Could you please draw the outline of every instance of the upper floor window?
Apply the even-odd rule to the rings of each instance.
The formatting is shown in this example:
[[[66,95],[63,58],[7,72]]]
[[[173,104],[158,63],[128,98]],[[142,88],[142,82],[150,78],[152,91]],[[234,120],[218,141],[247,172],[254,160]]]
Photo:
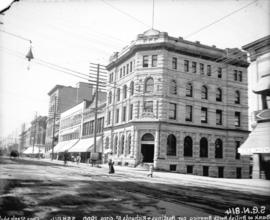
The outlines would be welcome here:
[[[125,65],[124,67],[123,65],[123,77],[125,76],[126,70],[125,72],[126,69]]]
[[[112,92],[110,90],[108,97],[108,103],[111,104],[112,102]]]
[[[127,147],[126,153],[129,154],[131,154],[131,136],[129,133],[128,137],[127,144],[126,148]]]
[[[203,76],[204,72],[204,64],[200,63],[200,74],[202,74]]]
[[[119,109],[116,109],[116,112],[115,123],[118,123],[119,121]]]
[[[114,72],[110,73],[109,78],[109,83],[112,83],[113,81],[113,73]]]
[[[145,92],[148,93],[153,92],[154,88],[154,81],[152,77],[150,77],[146,79],[145,82]]]
[[[223,158],[223,144],[221,139],[217,139],[215,142],[215,158]]]
[[[186,86],[186,96],[191,97],[192,97],[193,93],[192,95],[193,91],[193,88],[191,83],[187,83]]]
[[[117,101],[120,101],[120,88],[117,88]]]
[[[177,69],[177,59],[178,58],[174,57],[172,59],[172,69]]]
[[[201,122],[203,123],[207,123],[208,119],[207,112],[207,108],[203,107],[201,109]]]
[[[120,68],[120,78],[122,78],[122,68]]]
[[[144,101],[144,106],[143,111],[146,112],[153,112],[153,101]]]
[[[241,123],[240,119],[241,115],[240,112],[235,112],[235,120],[234,124],[236,127],[240,127],[240,123]]]
[[[240,92],[239,91],[235,91],[235,104],[240,104]]]
[[[238,149],[240,146],[240,141],[235,141],[235,159],[240,159],[240,153],[238,153]]]
[[[157,55],[152,55],[152,67],[157,67]]]
[[[122,135],[120,145],[120,153],[123,154],[124,154],[124,149],[125,141],[125,137],[126,136]]]
[[[176,137],[172,134],[170,134],[167,139],[167,155],[172,156],[176,156]]]
[[[122,109],[122,121],[125,122],[126,120],[126,107],[125,105]]]
[[[108,126],[111,122],[111,111],[108,111],[107,120],[107,124]]]
[[[118,136],[115,136],[114,140],[113,153],[116,154],[117,154],[118,150]]]
[[[217,88],[216,93],[216,101],[220,101],[218,102],[222,101],[222,90],[219,88]]]
[[[148,67],[148,55],[144,55],[146,56],[143,56],[143,67]]]
[[[123,87],[123,99],[127,98],[127,86],[125,84]]]
[[[129,107],[129,120],[132,120],[133,118],[133,104],[130,104]]]
[[[192,73],[196,73],[197,71],[197,63],[196,62],[192,62]]]
[[[130,86],[130,94],[131,96],[134,95],[134,83],[135,82],[131,81]]]
[[[188,60],[184,60],[184,70],[185,72],[189,72],[189,61]]]
[[[133,62],[131,60],[130,65],[130,72],[134,71],[133,70]]]
[[[191,105],[187,105],[186,107],[185,120],[186,121],[192,121],[192,106]]]
[[[216,124],[218,125],[222,125],[222,110],[216,110]]]
[[[202,86],[201,93],[201,99],[208,99],[208,90],[206,86]]]
[[[129,64],[127,64],[126,67],[126,72],[128,75],[129,71]]]
[[[172,94],[176,95],[177,93],[177,85],[176,80],[171,80],[170,89],[170,94]]]
[[[176,104],[174,103],[169,103],[169,119],[174,119],[175,121],[176,117]]]
[[[219,77],[217,78],[222,78],[222,68],[220,67],[218,67],[218,71],[216,72],[218,72],[217,76]]]
[[[211,76],[212,72],[211,67],[211,65],[207,65],[207,75],[210,76]]]
[[[234,70],[234,81],[237,81],[238,79],[238,71],[236,70]]]
[[[239,81],[242,82],[242,71],[239,71],[238,74]]]

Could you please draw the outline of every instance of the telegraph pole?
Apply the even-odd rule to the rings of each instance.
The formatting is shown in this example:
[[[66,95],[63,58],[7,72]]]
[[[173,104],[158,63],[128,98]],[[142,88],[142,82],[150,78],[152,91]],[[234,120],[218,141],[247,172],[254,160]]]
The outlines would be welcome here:
[[[34,124],[35,122],[34,127],[34,131],[33,144],[32,154],[34,154],[34,147],[36,139],[36,123],[37,117],[37,113],[36,111],[35,117]]]
[[[96,144],[97,128],[97,121],[98,105],[98,97],[99,81],[99,69],[100,67],[98,63],[97,68],[97,73],[96,88],[96,95],[95,99],[96,97],[95,104],[95,117],[94,121],[95,119],[94,130],[94,153],[96,153]]]
[[[54,156],[54,139],[55,127],[56,113],[56,96],[54,96],[54,109],[53,124],[52,139],[52,144],[51,145],[52,151],[52,155],[51,160],[53,160]]]

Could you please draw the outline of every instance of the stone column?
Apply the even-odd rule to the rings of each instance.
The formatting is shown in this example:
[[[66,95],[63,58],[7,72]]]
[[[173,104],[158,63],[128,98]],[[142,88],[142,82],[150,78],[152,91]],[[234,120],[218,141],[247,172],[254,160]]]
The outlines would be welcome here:
[[[157,162],[159,155],[159,144],[160,132],[158,127],[155,133],[155,138],[154,153],[154,168],[157,168]]]
[[[254,179],[260,179],[260,155],[258,154],[253,154],[253,162],[252,177]]]
[[[132,148],[133,148],[132,153],[135,160],[135,164],[137,164],[138,160],[140,159],[139,156],[138,152],[139,150],[139,144],[138,135],[139,137],[138,132],[138,130],[136,129],[134,129],[134,133],[132,145],[133,145]]]

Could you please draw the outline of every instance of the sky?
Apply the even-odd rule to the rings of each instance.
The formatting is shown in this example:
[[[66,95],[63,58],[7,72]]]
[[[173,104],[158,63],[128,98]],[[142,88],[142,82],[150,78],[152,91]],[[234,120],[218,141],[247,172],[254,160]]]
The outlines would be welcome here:
[[[48,115],[49,97],[47,93],[57,84],[75,86],[80,81],[86,82],[86,80],[46,67],[51,63],[88,75],[90,63],[108,64],[109,57],[116,51],[120,51],[140,34],[152,27],[153,0],[22,0],[14,3],[10,9],[0,16],[0,43],[0,137],[4,137],[15,132],[19,132],[22,122],[27,124],[34,119],[36,113],[40,115]],[[154,14],[153,27],[158,30],[167,32],[171,36],[176,37],[180,36],[187,40],[200,42],[207,45],[215,45],[219,48],[240,48],[244,45],[270,34],[270,1],[266,0],[249,1],[241,0],[154,0]],[[34,58],[30,63],[24,57],[28,51],[30,46],[30,39]]]

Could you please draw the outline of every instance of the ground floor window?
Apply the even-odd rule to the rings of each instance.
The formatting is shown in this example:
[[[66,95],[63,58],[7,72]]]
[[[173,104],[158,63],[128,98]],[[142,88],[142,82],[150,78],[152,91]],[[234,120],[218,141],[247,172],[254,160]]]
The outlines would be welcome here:
[[[207,166],[203,166],[203,176],[209,176],[209,167]]]
[[[224,176],[224,167],[218,167],[218,176],[219,178],[223,178]]]
[[[191,165],[187,165],[186,169],[187,167],[187,174],[192,174],[193,172],[193,166]]]
[[[240,179],[242,175],[241,174],[242,170],[241,167],[237,167],[236,170],[236,178]]]
[[[176,169],[177,165],[170,165],[170,171],[176,171]]]

